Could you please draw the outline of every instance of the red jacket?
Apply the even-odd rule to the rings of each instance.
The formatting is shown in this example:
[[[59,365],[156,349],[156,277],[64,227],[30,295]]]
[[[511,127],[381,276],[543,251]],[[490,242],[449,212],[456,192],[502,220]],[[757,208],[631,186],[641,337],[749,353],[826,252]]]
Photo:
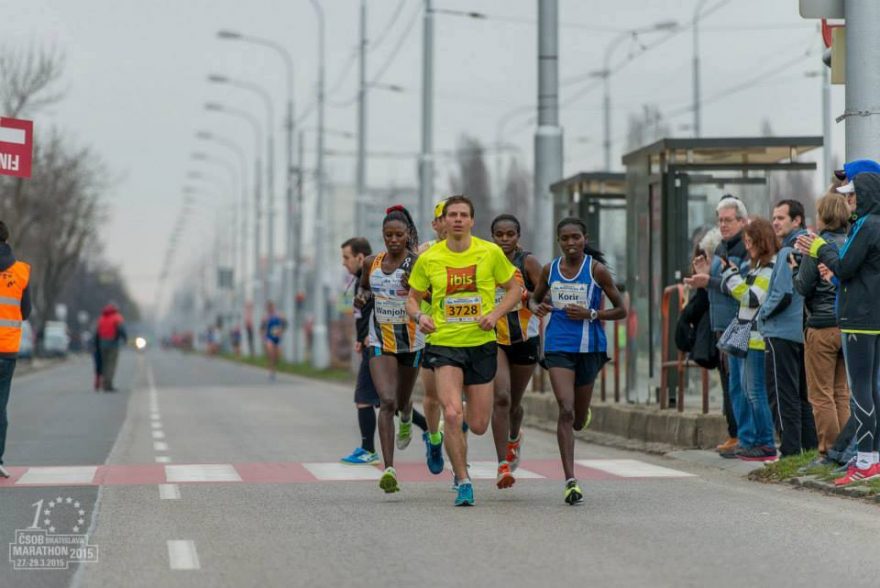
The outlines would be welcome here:
[[[116,307],[109,303],[102,311],[102,316],[98,319],[97,330],[98,338],[103,341],[115,341],[120,338],[125,338],[123,326],[123,318]]]

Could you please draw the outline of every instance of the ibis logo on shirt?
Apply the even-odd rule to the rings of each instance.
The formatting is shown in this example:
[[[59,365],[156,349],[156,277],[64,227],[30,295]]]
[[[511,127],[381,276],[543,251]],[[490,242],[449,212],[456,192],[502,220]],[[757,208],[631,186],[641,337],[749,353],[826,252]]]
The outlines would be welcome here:
[[[455,268],[447,267],[447,282],[446,295],[462,292],[477,292],[477,281],[476,279],[477,265],[472,265],[464,268]]]

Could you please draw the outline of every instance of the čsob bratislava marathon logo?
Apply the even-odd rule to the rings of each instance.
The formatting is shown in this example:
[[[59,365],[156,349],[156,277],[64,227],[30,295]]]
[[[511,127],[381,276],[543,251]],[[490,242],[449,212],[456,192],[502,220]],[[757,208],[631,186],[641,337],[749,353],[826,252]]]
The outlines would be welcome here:
[[[35,510],[33,522],[29,528],[15,530],[15,540],[9,546],[9,559],[14,570],[64,570],[74,563],[98,563],[98,546],[89,544],[86,532],[87,512],[80,503],[71,497],[58,496],[48,502],[41,500],[32,505]],[[63,520],[64,528],[60,527]]]

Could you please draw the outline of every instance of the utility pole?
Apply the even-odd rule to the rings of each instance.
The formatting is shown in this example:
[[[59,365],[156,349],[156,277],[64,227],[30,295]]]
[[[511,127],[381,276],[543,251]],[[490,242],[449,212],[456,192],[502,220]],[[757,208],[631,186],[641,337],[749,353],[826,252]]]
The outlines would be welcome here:
[[[880,28],[880,3],[875,0],[846,0],[845,5],[846,37],[846,107],[845,111],[846,161],[864,158],[877,160],[880,155],[880,102],[880,37],[877,33]]]
[[[304,195],[303,190],[304,168],[304,131],[300,130],[298,134],[297,155],[297,178],[296,201],[294,212],[295,239],[294,270],[295,277],[293,290],[291,294],[294,300],[294,306],[299,303],[298,297],[300,289],[303,288],[303,232],[304,228],[303,217],[303,207]],[[306,359],[305,349],[306,343],[305,333],[302,327],[302,308],[293,314],[293,332],[290,339],[295,338],[294,357],[296,363],[304,363]]]
[[[552,243],[554,206],[550,185],[562,177],[563,151],[563,138],[558,115],[558,91],[559,87],[558,70],[558,0],[538,0],[538,125],[535,136],[534,231],[534,235],[543,236],[534,243],[536,256],[542,260],[549,260],[552,256]]]
[[[700,14],[707,0],[700,0],[695,9],[692,24],[693,46],[693,124],[694,136],[698,139],[701,135],[701,93],[700,70],[699,31],[699,24]]]
[[[366,0],[360,0],[360,43],[359,66],[359,81],[357,123],[358,125],[356,174],[355,183],[356,187],[355,226],[355,235],[365,237],[367,230],[366,223],[367,202],[366,187],[366,104],[367,94],[366,71],[367,30],[366,17]]]
[[[434,160],[433,155],[433,16],[432,0],[424,0],[423,31],[422,97],[422,121],[421,150],[419,158],[419,212],[417,223],[421,234],[430,234],[428,230],[431,218],[431,202],[434,196],[433,189]]]
[[[318,0],[312,0],[312,4],[316,11],[319,23],[318,35],[319,39],[318,57],[319,61],[317,114],[318,118],[316,176],[317,214],[315,246],[316,248],[314,281],[313,286],[314,322],[312,364],[316,369],[326,369],[330,366],[327,318],[327,301],[324,286],[324,273],[327,267],[326,252],[328,238],[327,223],[327,204],[325,200],[325,193],[323,161],[324,157],[324,121],[325,99],[325,23],[323,9]]]
[[[252,317],[254,356],[262,357],[262,336],[260,331],[263,314],[264,297],[260,256],[262,232],[261,227],[261,190],[262,164],[258,154],[255,158],[255,188],[254,211],[254,278],[252,290]]]
[[[823,166],[822,171],[824,175],[821,179],[823,187],[829,182],[833,172],[832,153],[833,149],[832,140],[831,101],[831,89],[829,68],[821,65],[822,100],[823,154]],[[824,43],[822,47],[824,50]]]

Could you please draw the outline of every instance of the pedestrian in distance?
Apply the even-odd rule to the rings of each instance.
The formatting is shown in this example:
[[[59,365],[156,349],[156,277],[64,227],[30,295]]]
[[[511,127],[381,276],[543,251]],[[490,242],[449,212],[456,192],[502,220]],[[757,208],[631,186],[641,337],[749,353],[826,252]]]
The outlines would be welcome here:
[[[98,334],[96,330],[90,343],[92,350],[94,369],[94,383],[93,387],[95,392],[100,392],[102,387],[103,371],[103,364]]]
[[[471,506],[475,504],[473,486],[467,471],[467,450],[462,429],[464,418],[462,399],[466,393],[468,401],[468,425],[473,434],[482,435],[488,428],[494,401],[493,381],[497,368],[497,353],[495,329],[498,320],[511,311],[521,298],[522,290],[515,278],[515,268],[497,245],[473,236],[474,207],[469,198],[457,194],[446,201],[443,211],[448,237],[419,256],[413,268],[409,281],[410,290],[406,305],[407,312],[423,332],[431,335],[431,344],[426,353],[426,361],[434,369],[439,399],[442,405],[445,422],[444,440],[457,484],[455,506]],[[429,315],[422,312],[421,304],[430,290],[431,307]],[[505,294],[496,306],[496,286],[503,287]]]
[[[7,408],[10,396],[12,380],[20,347],[23,321],[27,320],[31,311],[31,300],[29,287],[30,275],[30,265],[16,259],[8,242],[10,235],[9,229],[4,222],[0,221],[0,478],[9,478],[10,474],[3,464],[8,427]]]
[[[105,306],[97,323],[97,339],[100,350],[102,369],[102,384],[104,392],[115,392],[114,380],[121,346],[127,342],[127,335],[123,317],[114,303],[110,302]]]
[[[418,233],[410,214],[403,206],[393,206],[387,210],[381,227],[386,251],[365,259],[361,279],[361,291],[372,295],[373,309],[368,341],[370,373],[380,398],[378,425],[380,442],[385,469],[378,484],[385,493],[399,492],[400,488],[394,464],[394,414],[399,413],[399,427],[396,444],[398,449],[404,450],[411,442],[413,421],[412,390],[418,376],[424,345],[424,334],[406,312],[406,301],[409,289],[408,278],[417,257]]]
[[[266,315],[263,321],[263,327],[262,332],[269,370],[269,380],[276,380],[277,367],[280,360],[281,350],[281,340],[286,329],[286,321],[277,313],[275,305],[273,301],[267,301],[266,306]]]
[[[492,420],[492,427],[498,462],[496,485],[501,489],[511,487],[515,482],[514,474],[521,460],[523,408],[522,398],[535,369],[540,351],[540,319],[532,313],[528,306],[528,301],[540,279],[542,267],[536,257],[520,246],[521,226],[517,217],[503,213],[492,221],[491,230],[493,240],[502,250],[508,259],[516,268],[516,278],[523,290],[523,297],[510,313],[501,318],[495,326],[498,346],[498,370],[494,382],[494,406]],[[496,303],[500,302],[505,292],[499,287],[496,291]]]
[[[839,282],[837,303],[839,325],[844,338],[843,347],[853,402],[852,407],[858,423],[856,435],[858,447],[856,462],[849,467],[845,475],[835,480],[835,485],[844,486],[880,476],[880,431],[878,425],[877,411],[880,406],[880,389],[878,385],[878,370],[880,366],[880,310],[875,301],[880,288],[880,173],[876,173],[877,163],[870,161],[856,161],[845,166],[847,178],[852,178],[849,183],[837,190],[842,193],[854,193],[856,201],[856,220],[844,245],[839,250],[820,236],[809,234],[802,235],[796,244],[801,252],[817,259],[831,271]]]
[[[544,364],[549,372],[551,385],[558,404],[557,437],[565,477],[564,500],[569,505],[582,504],[584,494],[574,474],[574,432],[586,429],[592,420],[590,407],[595,379],[609,359],[603,321],[625,320],[627,313],[623,299],[605,262],[603,253],[589,244],[586,225],[580,218],[568,217],[561,220],[556,227],[557,242],[562,254],[544,267],[530,302],[532,312],[539,317],[549,316],[544,335]],[[602,309],[603,295],[612,303],[612,309]],[[549,292],[551,303],[544,300]]]

